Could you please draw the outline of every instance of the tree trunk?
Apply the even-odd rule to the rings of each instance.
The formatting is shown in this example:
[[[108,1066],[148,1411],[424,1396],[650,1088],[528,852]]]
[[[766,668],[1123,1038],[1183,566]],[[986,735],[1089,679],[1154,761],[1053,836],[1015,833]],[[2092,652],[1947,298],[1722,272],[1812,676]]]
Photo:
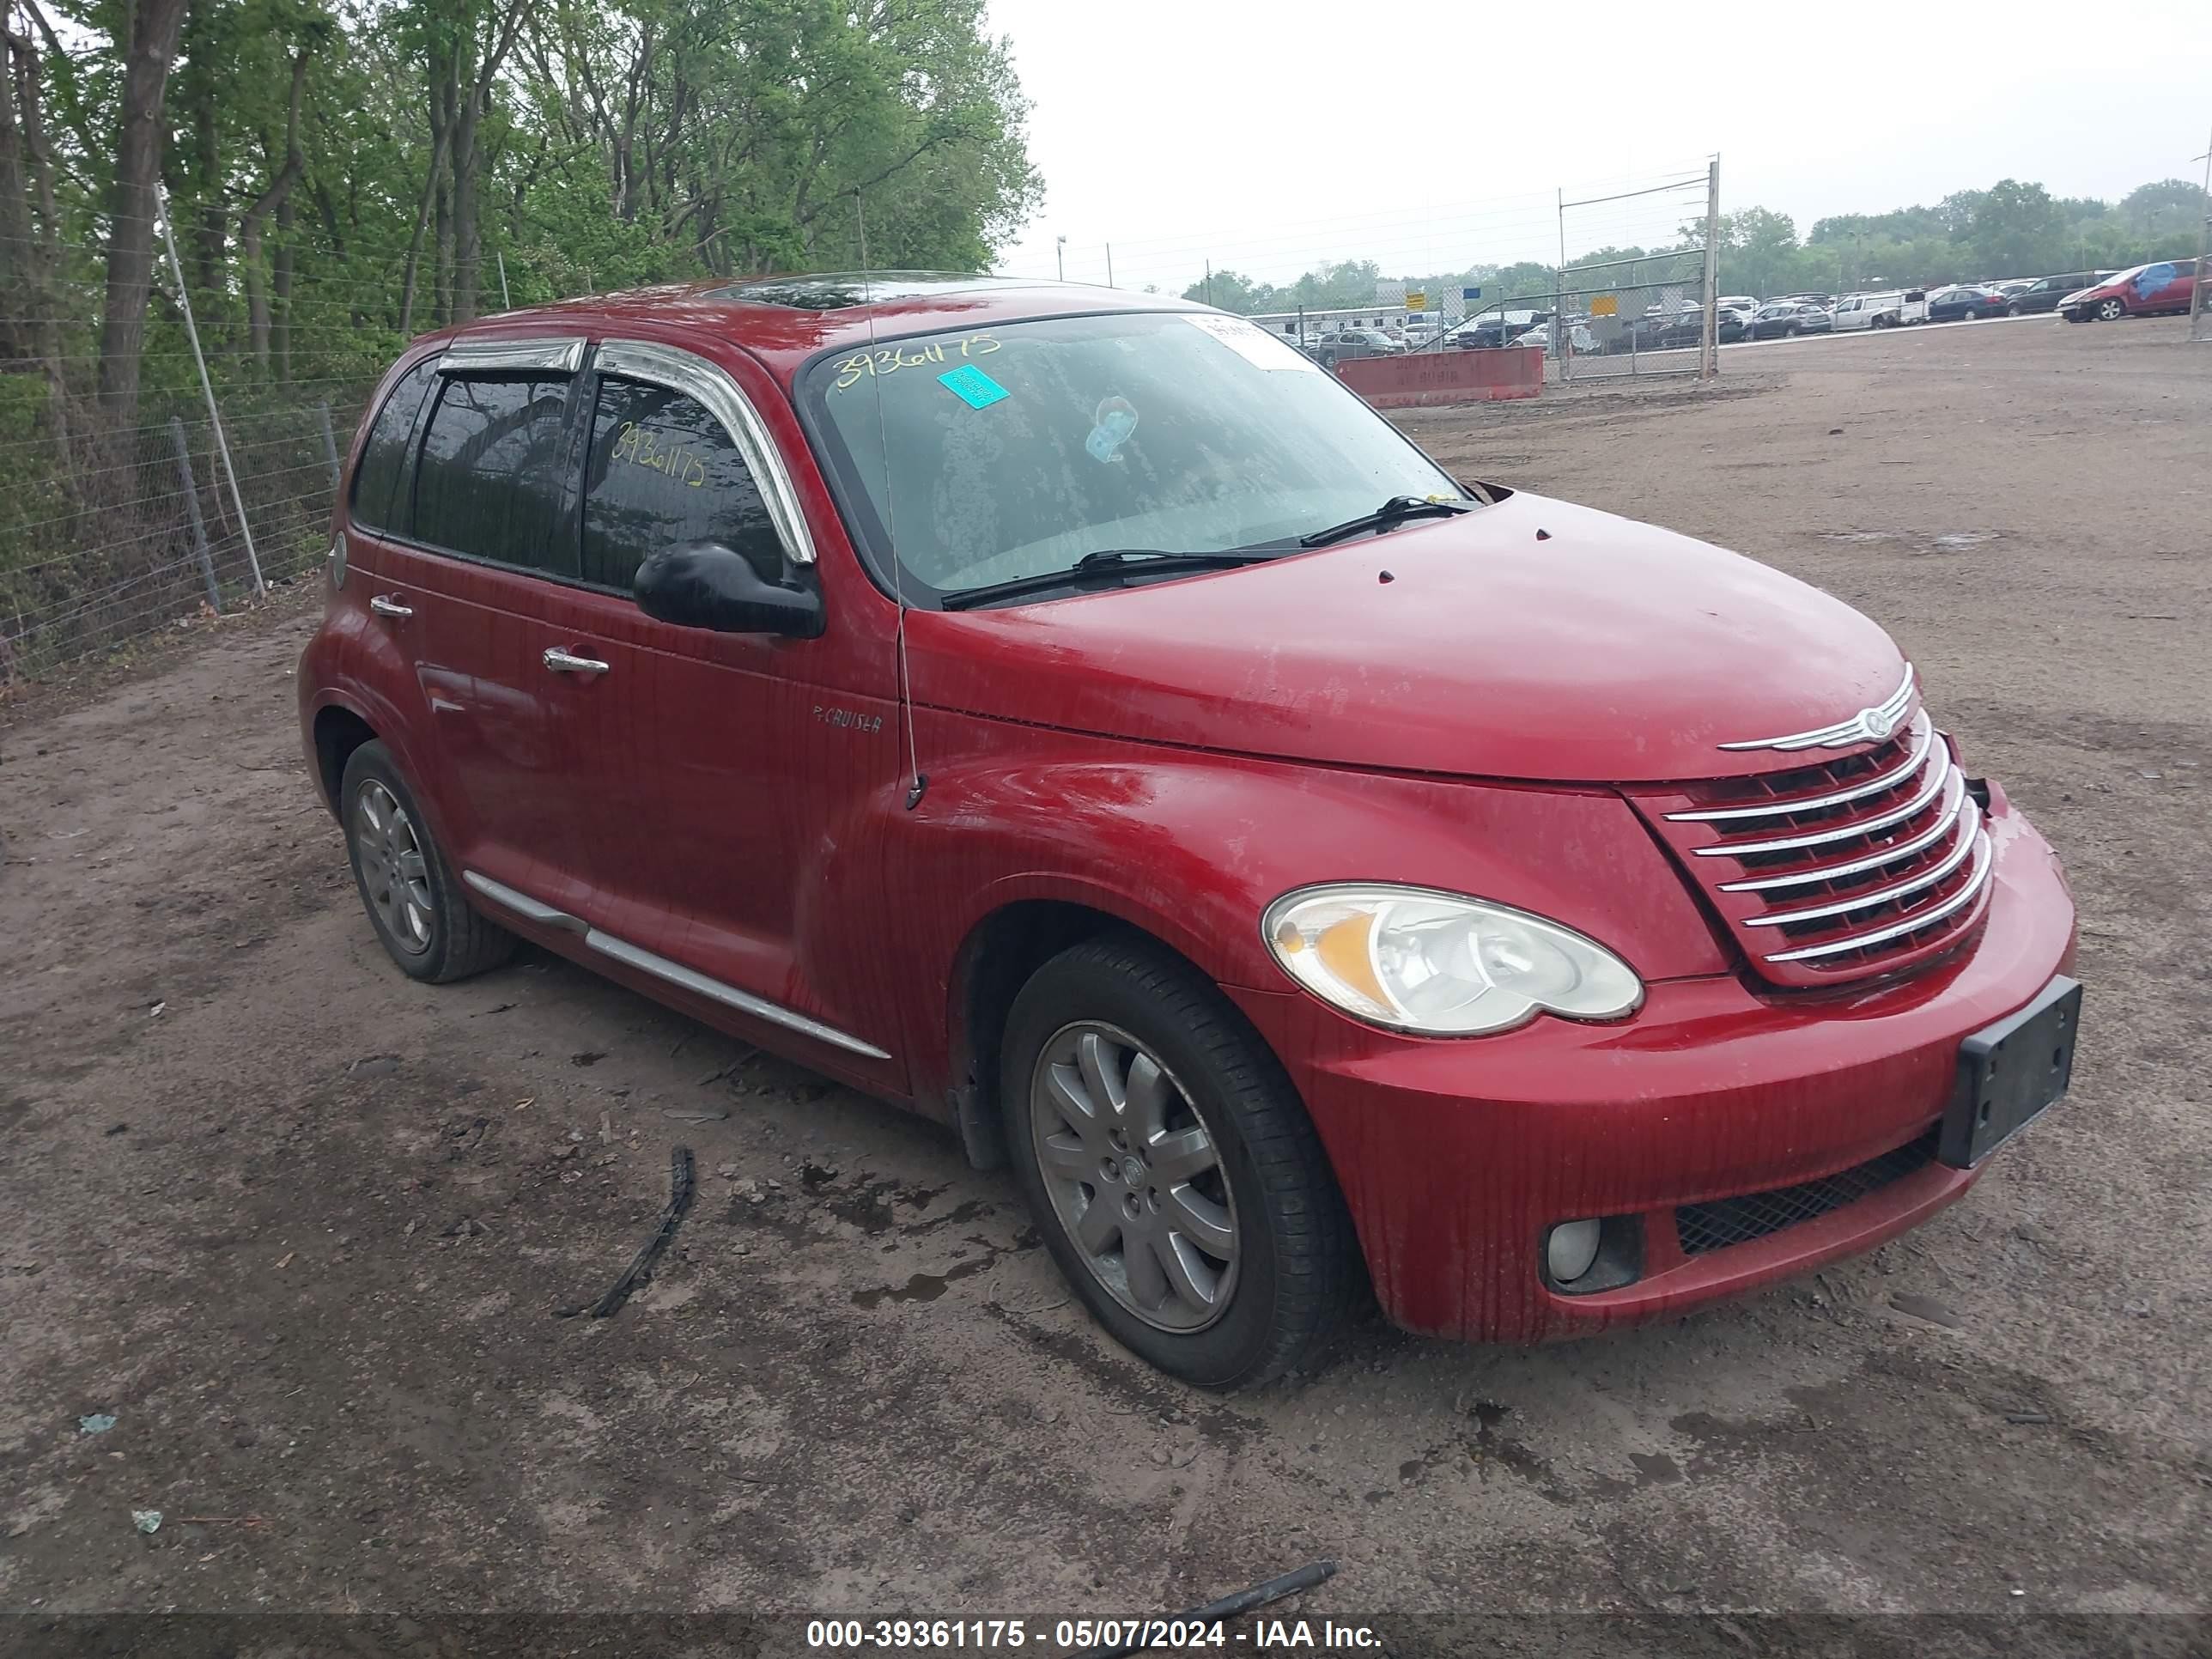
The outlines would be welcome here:
[[[474,31],[457,32],[450,65],[457,100],[452,107],[452,212],[454,280],[450,318],[454,322],[471,321],[478,313],[482,243],[479,204],[479,173],[482,161],[477,143],[482,118],[489,106],[496,76],[516,41],[534,0],[507,0],[504,15],[493,17],[491,36],[485,41],[480,61],[476,58]],[[466,68],[460,42],[468,41]]]
[[[418,283],[422,245],[429,222],[445,159],[444,136],[441,131],[436,135],[428,167],[406,259],[398,331],[404,337],[410,337]]]
[[[433,323],[441,326],[452,320],[453,277],[452,254],[453,206],[452,182],[454,172],[454,129],[457,124],[458,83],[458,46],[449,45],[443,55],[433,55],[430,112],[434,148],[443,161],[434,171],[434,187]]]
[[[117,152],[98,380],[100,402],[119,424],[133,424],[137,413],[146,312],[155,258],[156,187],[165,134],[161,118],[167,77],[176,52],[185,0],[135,0],[123,87],[121,131]]]
[[[291,350],[291,301],[294,270],[293,229],[297,217],[291,191],[278,203],[276,218],[279,242],[273,257],[271,278],[272,318],[271,346],[275,376],[282,382],[292,379]]]
[[[453,289],[449,319],[453,323],[467,322],[477,317],[481,242],[478,222],[477,134],[483,105],[483,95],[467,90],[454,128],[452,200],[453,250]]]
[[[0,84],[0,368],[9,368],[33,356],[33,336],[37,327],[31,228],[25,161],[25,140],[16,111],[19,52],[29,44],[6,27],[5,16],[0,16],[0,36],[4,36],[4,84]]]
[[[15,112],[21,121],[21,162],[27,167],[31,200],[40,221],[39,240],[24,244],[25,290],[31,302],[25,314],[34,318],[26,343],[38,353],[48,382],[48,415],[63,471],[74,473],[70,396],[61,361],[61,322],[59,220],[54,191],[52,155],[46,137],[40,102],[41,70],[34,38],[10,35],[7,40],[7,54],[12,63]]]

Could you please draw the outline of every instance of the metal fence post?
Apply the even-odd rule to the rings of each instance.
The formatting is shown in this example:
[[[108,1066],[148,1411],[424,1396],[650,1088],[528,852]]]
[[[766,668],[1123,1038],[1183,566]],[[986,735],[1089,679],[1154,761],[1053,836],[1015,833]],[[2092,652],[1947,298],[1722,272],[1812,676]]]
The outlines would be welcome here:
[[[195,556],[205,584],[210,605],[219,615],[222,610],[219,589],[213,568],[203,516],[198,501],[195,478],[191,466],[187,441],[180,418],[172,416],[169,426],[192,538]]]
[[[258,562],[234,464],[223,430],[197,330],[173,237],[165,190],[156,193],[158,216],[182,313],[210,415],[211,428],[223,465],[252,575],[256,595],[265,595],[267,589]]]
[[[340,480],[340,465],[335,444],[330,405],[326,399],[319,401],[318,405],[322,440],[333,491],[337,489]]]
[[[1558,360],[1559,381],[1564,385],[1571,377],[1570,364],[1561,347],[1565,325],[1565,283],[1567,264],[1563,186],[1554,189],[1558,211],[1559,262],[1556,275],[1553,313],[1547,331],[1552,353]]]
[[[1709,165],[1703,284],[1703,323],[1699,380],[1711,380],[1717,375],[1717,264],[1719,237],[1719,158],[1715,154]]]
[[[2212,307],[2207,305],[2208,286],[2212,286],[2212,142],[2207,143],[2204,198],[2199,207],[2203,215],[2195,279],[2191,292],[2189,337],[2191,340],[2212,339],[2212,325],[2207,325],[2206,318],[2212,315]]]

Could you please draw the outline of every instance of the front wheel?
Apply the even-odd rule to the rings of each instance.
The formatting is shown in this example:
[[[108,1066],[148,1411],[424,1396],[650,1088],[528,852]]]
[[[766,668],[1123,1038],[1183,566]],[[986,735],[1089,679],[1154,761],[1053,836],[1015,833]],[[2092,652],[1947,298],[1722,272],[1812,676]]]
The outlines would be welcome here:
[[[1265,1382],[1314,1352],[1342,1320],[1358,1279],[1357,1256],[1343,1201],[1310,1121],[1279,1063],[1231,1003],[1188,964],[1142,939],[1108,937],[1074,946],[1042,966],[1014,1000],[1003,1045],[1000,1094],[1017,1179],[1050,1252],[1095,1318],[1123,1345],[1159,1369],[1204,1388],[1226,1389]]]
[[[2117,297],[2108,297],[2100,301],[2094,308],[2094,314],[2097,319],[2108,322],[2119,319],[2126,314],[2126,307],[2124,302]]]
[[[2010,318],[2017,318],[2025,314],[2022,307],[2015,303],[2008,306],[2006,309],[2006,315]]]

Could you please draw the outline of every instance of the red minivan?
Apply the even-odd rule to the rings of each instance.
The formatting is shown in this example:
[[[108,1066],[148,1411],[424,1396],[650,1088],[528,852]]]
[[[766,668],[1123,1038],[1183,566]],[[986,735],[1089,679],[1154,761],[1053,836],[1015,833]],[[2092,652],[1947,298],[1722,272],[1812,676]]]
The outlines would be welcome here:
[[[2073,905],[2056,856],[1995,783],[1972,775],[1884,630],[1827,595],[1749,560],[1665,531],[1446,472],[1312,361],[1244,320],[1152,295],[966,276],[877,274],[670,288],[499,316],[416,343],[391,369],[353,446],[330,550],[328,610],[299,671],[303,736],[378,935],[406,974],[445,981],[495,966],[521,938],[952,1129],[979,1169],[1009,1164],[1051,1252],[1100,1322],[1152,1364],[1208,1387],[1256,1382],[1310,1355],[1363,1289],[1411,1330],[1489,1340],[1570,1336],[1687,1309],[1874,1246],[1961,1195],[1988,1152],[2065,1091],[2078,1018]]]

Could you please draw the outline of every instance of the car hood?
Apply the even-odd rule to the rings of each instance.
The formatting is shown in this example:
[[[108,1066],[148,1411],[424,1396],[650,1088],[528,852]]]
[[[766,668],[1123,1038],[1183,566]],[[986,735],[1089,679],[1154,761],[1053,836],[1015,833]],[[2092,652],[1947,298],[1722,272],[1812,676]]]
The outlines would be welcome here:
[[[1778,753],[1717,747],[1823,727],[1883,702],[1905,672],[1899,652],[1879,626],[1829,595],[1758,562],[1674,532],[1519,492],[1486,508],[1261,565],[998,610],[910,612],[907,631],[911,694],[918,704],[1023,723],[1176,745],[1352,766],[1528,781],[1637,782],[1741,775],[1786,764]]]

